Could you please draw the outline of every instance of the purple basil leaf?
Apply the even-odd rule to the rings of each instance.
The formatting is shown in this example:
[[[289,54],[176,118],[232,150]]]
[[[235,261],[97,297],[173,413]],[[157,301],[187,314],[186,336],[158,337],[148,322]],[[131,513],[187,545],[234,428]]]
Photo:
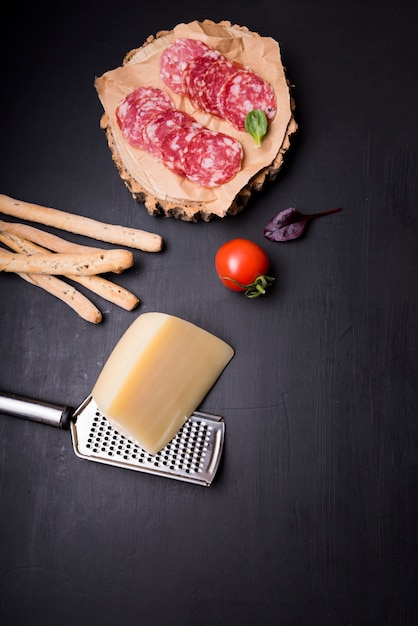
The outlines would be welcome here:
[[[265,237],[271,241],[286,241],[297,238],[302,235],[306,225],[307,219],[294,208],[289,208],[280,212],[268,222],[264,230]]]
[[[280,212],[273,218],[269,221],[264,230],[265,237],[271,241],[278,242],[288,241],[299,237],[303,234],[308,222],[314,218],[340,211],[342,209],[338,208],[323,212],[309,215],[305,215],[301,213],[294,208],[289,208]]]

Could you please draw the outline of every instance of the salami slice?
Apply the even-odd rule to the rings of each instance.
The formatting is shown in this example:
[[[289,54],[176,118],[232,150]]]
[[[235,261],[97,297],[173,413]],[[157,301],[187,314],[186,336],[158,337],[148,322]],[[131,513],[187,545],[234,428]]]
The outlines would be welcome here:
[[[164,50],[160,60],[160,77],[166,85],[176,93],[183,95],[183,75],[188,63],[211,49],[203,42],[198,40],[183,38],[177,39]]]
[[[177,127],[169,132],[165,137],[161,147],[162,160],[169,169],[180,176],[185,177],[184,162],[185,158],[191,139],[201,131],[204,127],[194,120]]]
[[[183,124],[193,121],[190,115],[185,112],[175,109],[169,109],[155,115],[143,128],[142,135],[144,149],[154,156],[158,161],[162,160],[162,144],[167,134],[174,129],[176,129]]]
[[[128,105],[135,105],[139,106],[146,101],[152,101],[156,103],[161,102],[165,103],[168,106],[173,106],[172,102],[168,95],[161,89],[156,87],[148,86],[141,86],[136,89],[128,94],[122,102],[121,104],[125,103]]]
[[[220,94],[219,105],[221,116],[227,120],[238,129],[243,130],[245,127],[245,120],[246,116],[250,111],[258,109],[264,111],[269,122],[273,119],[276,113],[276,101],[274,92],[271,86],[257,74],[251,70],[242,68],[242,69],[232,74],[224,85]]]
[[[144,149],[143,136],[143,130],[144,126],[157,115],[163,111],[173,109],[174,106],[170,98],[162,90],[151,87],[141,87],[127,95],[125,99],[119,104],[116,110],[116,117],[120,128],[127,142],[131,145],[139,149]]]
[[[204,128],[191,139],[184,155],[184,172],[186,177],[191,181],[205,187],[213,187],[221,185],[229,181],[237,174],[241,167],[241,163],[243,156],[242,146],[237,140],[222,133],[213,131],[209,129]]]
[[[227,60],[223,55],[220,55],[216,62],[209,68],[205,75],[205,86],[202,94],[201,101],[203,110],[218,117],[221,117],[219,102],[223,87],[230,76],[243,66],[235,62]]]
[[[217,51],[213,50],[209,50],[200,56],[193,59],[188,63],[184,71],[183,78],[183,93],[188,97],[195,108],[198,109],[203,110],[202,98],[206,87],[205,77],[208,71],[211,67],[222,55]]]

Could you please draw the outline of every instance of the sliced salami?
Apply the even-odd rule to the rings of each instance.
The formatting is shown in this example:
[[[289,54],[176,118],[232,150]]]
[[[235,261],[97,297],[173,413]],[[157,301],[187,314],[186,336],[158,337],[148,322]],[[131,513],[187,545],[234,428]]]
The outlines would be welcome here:
[[[119,106],[119,108],[125,103],[130,106],[134,105],[138,106],[145,102],[149,102],[152,101],[156,103],[164,103],[168,106],[173,106],[172,102],[168,95],[161,89],[155,87],[149,86],[141,86],[136,89],[128,94]]]
[[[234,177],[241,167],[243,152],[241,144],[236,140],[224,134],[207,129],[200,124],[189,114],[175,108],[170,98],[162,90],[142,87],[129,94],[118,107],[116,113],[119,124],[126,140],[135,147],[146,151],[176,174],[202,186],[211,187],[220,185]],[[213,63],[215,55],[211,55]]]
[[[176,92],[188,97],[195,107],[229,122],[239,130],[245,130],[245,118],[250,111],[260,109],[264,111],[270,123],[276,115],[276,100],[274,92],[270,84],[253,71],[236,62],[230,61],[223,55],[215,51],[201,41],[186,39],[178,39],[165,50],[162,56],[160,76],[164,82]],[[215,62],[211,62],[210,50],[215,53]]]
[[[242,68],[242,69],[232,74],[223,87],[220,95],[219,104],[220,112],[222,117],[230,122],[237,129],[244,130],[246,116],[250,111],[258,109],[264,111],[269,121],[273,119],[276,113],[276,100],[274,92],[271,86],[263,79],[251,70]]]
[[[229,181],[240,171],[243,154],[242,146],[237,140],[222,133],[217,132],[204,128],[193,137],[190,141],[184,155],[184,165],[183,167],[185,175],[189,180],[199,185],[206,187],[213,187],[221,185]]]
[[[141,87],[130,93],[119,105],[116,110],[116,117],[120,128],[127,142],[133,146],[140,149],[144,149],[143,136],[143,130],[144,126],[157,115],[163,111],[169,110],[174,108],[172,101],[162,90],[151,87]]]
[[[177,39],[165,49],[161,57],[160,64],[160,77],[166,85],[176,93],[184,95],[182,86],[183,78],[183,73],[186,68],[188,63],[211,49],[203,41],[184,38]]]
[[[205,77],[208,71],[222,55],[218,51],[210,50],[202,55],[192,60],[187,64],[183,77],[183,93],[188,97],[195,108],[198,109],[203,110],[203,105],[202,100],[206,87]]]
[[[158,160],[162,160],[162,144],[167,134],[174,129],[176,129],[183,124],[193,121],[190,115],[185,112],[175,109],[169,109],[157,114],[143,128],[142,134],[144,149],[154,156]]]
[[[161,147],[162,160],[167,167],[176,174],[180,176],[185,177],[184,165],[185,155],[188,149],[190,142],[194,136],[198,134],[204,127],[196,121],[192,121],[172,130],[166,135]]]
[[[203,110],[220,118],[221,114],[219,106],[220,96],[224,85],[231,75],[243,66],[231,61],[230,61],[221,55],[213,65],[208,70],[205,75],[205,85],[201,99]]]

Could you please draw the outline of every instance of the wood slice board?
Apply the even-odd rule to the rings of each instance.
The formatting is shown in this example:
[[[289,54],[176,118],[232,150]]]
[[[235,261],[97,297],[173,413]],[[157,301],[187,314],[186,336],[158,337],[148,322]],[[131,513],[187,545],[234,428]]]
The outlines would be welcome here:
[[[172,31],[161,31],[137,48],[127,53],[120,67],[105,73],[94,82],[104,110],[101,120],[101,127],[105,132],[112,157],[122,179],[136,201],[143,203],[150,215],[162,215],[188,221],[209,220],[238,214],[248,203],[253,195],[261,191],[266,184],[276,178],[297,127],[294,115],[294,105],[285,71],[281,61],[279,45],[275,40],[261,36],[244,27],[225,22],[216,23],[209,20],[177,25]],[[147,153],[129,146],[123,137],[116,120],[115,112],[117,106],[125,96],[141,85],[151,85],[165,90],[172,99],[177,108],[187,111],[199,122],[208,127],[236,137],[243,144],[244,156],[242,171],[231,181],[216,188],[203,188],[177,176]],[[224,53],[227,57],[250,67],[256,71],[273,86],[277,100],[277,113],[259,149],[255,148],[253,139],[248,133],[234,129],[230,124],[200,111],[194,110],[188,99],[173,92],[159,78],[159,61],[162,53],[167,46],[179,37],[189,37],[202,40]]]

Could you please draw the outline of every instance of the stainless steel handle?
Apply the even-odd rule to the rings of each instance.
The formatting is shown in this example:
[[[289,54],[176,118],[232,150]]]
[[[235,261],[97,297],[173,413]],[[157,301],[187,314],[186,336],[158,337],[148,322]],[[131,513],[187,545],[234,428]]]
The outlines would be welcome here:
[[[50,425],[62,429],[68,429],[74,412],[74,408],[63,405],[58,405],[29,398],[17,395],[0,392],[0,412],[33,421]]]

